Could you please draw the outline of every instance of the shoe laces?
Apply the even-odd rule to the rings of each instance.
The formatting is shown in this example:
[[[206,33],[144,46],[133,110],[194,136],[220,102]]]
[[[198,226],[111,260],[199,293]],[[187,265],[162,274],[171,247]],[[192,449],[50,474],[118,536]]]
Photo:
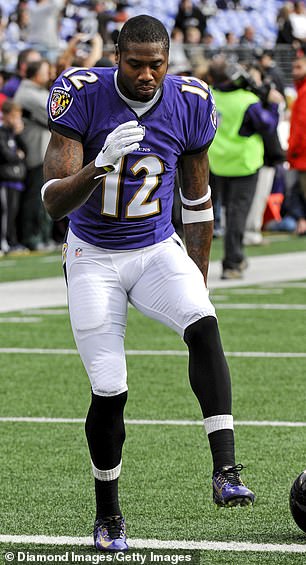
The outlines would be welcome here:
[[[226,468],[222,468],[219,472],[220,473],[219,477],[223,485],[224,484],[229,483],[234,486],[243,485],[243,483],[239,475],[240,471],[245,467],[241,464],[234,465],[236,466]]]
[[[102,529],[106,529],[110,538],[113,539],[117,539],[123,537],[125,533],[124,530],[124,521],[122,516],[113,516],[107,517],[97,520],[96,527],[97,528],[101,527]]]

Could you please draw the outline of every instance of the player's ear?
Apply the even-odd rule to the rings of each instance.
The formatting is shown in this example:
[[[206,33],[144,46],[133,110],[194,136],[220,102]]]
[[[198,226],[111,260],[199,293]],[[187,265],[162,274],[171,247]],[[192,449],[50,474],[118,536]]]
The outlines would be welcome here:
[[[116,44],[115,47],[115,61],[117,65],[119,62],[120,56],[119,47],[118,49],[118,44]]]

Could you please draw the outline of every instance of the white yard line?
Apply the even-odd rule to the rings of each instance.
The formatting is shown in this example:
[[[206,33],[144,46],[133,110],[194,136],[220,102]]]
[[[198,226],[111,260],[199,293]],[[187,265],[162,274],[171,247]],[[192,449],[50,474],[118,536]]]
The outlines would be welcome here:
[[[43,318],[31,316],[19,317],[14,317],[10,316],[12,317],[0,317],[0,324],[5,323],[34,323],[41,322]]]
[[[41,262],[46,263],[59,263],[57,264],[61,265],[61,257],[60,255],[56,255],[54,256],[49,256],[41,257],[40,260]]]
[[[0,348],[0,354],[28,354],[51,355],[77,355],[78,353],[76,349],[65,349],[43,348]],[[225,352],[226,357],[266,358],[306,358],[306,352],[249,352]],[[185,357],[189,354],[187,350],[130,350],[126,350],[126,355],[131,356],[181,356]]]
[[[55,354],[60,355],[77,355],[78,353],[76,349],[55,349],[49,348],[51,349],[37,348],[0,348],[0,353],[7,354],[39,354],[44,355],[42,354],[53,355]]]
[[[84,424],[86,419],[80,418],[47,417],[14,416],[6,416],[0,417],[0,422],[23,423],[61,424]],[[171,420],[167,419],[126,419],[125,422],[128,425],[154,425],[177,426],[203,426],[203,421],[199,420],[187,420],[175,419]],[[278,421],[258,420],[235,420],[235,426],[275,427],[306,427],[306,422]]]
[[[306,358],[306,352],[225,352],[226,357],[230,357],[263,358]]]
[[[16,266],[14,265],[18,262],[15,260],[6,260],[2,259],[0,265],[2,267],[9,267]]]
[[[45,315],[49,316],[49,315],[53,316],[58,315],[64,315],[68,314],[68,308],[43,309],[39,308],[40,309],[30,309],[20,311],[26,316],[29,315]],[[1,316],[0,319],[1,321]]]
[[[306,544],[275,544],[269,543],[233,542],[204,541],[169,540],[147,539],[129,539],[128,542],[131,549],[174,550],[197,550],[220,551],[260,552],[287,553],[306,553]],[[0,543],[27,544],[34,544],[62,546],[93,546],[92,537],[47,536],[41,535],[0,535]],[[22,547],[17,549],[21,551]]]

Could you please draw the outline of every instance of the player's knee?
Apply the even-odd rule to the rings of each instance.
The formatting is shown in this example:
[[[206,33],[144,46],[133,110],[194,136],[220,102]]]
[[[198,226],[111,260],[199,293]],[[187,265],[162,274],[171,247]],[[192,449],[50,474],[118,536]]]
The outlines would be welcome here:
[[[187,327],[184,333],[184,340],[188,346],[189,350],[205,355],[209,353],[215,353],[217,349],[221,349],[221,343],[217,319],[213,316],[208,316],[202,318],[191,324]]]
[[[124,356],[119,356],[114,352],[97,358],[92,361],[89,368],[89,375],[93,392],[99,396],[111,397],[119,394],[126,390],[127,390],[127,376],[126,365]]]
[[[106,383],[105,380],[101,381],[97,380],[92,386],[93,393],[101,397],[110,398],[119,394],[127,390],[126,379],[122,380],[122,381],[114,383]]]

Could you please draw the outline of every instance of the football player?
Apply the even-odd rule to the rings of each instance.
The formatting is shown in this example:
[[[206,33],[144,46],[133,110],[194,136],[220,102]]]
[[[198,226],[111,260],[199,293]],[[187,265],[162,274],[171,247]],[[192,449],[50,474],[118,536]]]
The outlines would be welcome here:
[[[196,79],[167,75],[169,39],[166,29],[156,18],[143,15],[129,19],[122,28],[117,47],[117,68],[69,68],[57,79],[50,93],[49,114],[52,135],[45,159],[45,183],[42,189],[42,196],[47,210],[55,220],[68,214],[70,220],[68,237],[65,245],[69,308],[72,328],[77,346],[91,383],[92,399],[86,422],[86,432],[95,482],[96,514],[94,541],[97,549],[110,551],[127,550],[125,526],[118,499],[118,484],[125,433],[123,413],[127,397],[126,367],[124,345],[128,301],[141,312],[173,328],[185,341],[189,349],[189,374],[191,386],[200,404],[213,458],[213,499],[218,506],[252,505],[255,495],[242,483],[239,472],[243,466],[235,464],[230,378],[220,339],[215,310],[209,299],[206,285],[209,256],[213,229],[213,215],[208,182],[208,148],[216,133],[214,101],[206,84]],[[182,213],[187,251],[174,230],[171,220],[175,175],[178,167],[180,172]]]

